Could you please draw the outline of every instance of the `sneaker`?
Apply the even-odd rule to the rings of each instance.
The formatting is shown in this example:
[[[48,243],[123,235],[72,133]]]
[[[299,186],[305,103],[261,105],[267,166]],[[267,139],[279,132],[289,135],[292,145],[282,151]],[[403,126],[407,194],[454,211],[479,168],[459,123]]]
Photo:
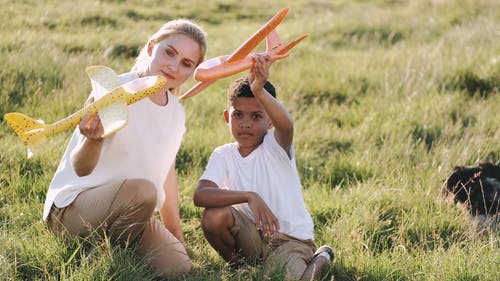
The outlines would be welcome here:
[[[334,259],[334,252],[332,247],[327,245],[321,245],[316,251],[313,256],[313,259],[320,255],[320,254],[325,253],[329,256],[331,263]]]
[[[229,262],[228,261],[228,265],[231,269],[236,270],[237,270],[244,266],[245,262],[241,259],[238,260]]]

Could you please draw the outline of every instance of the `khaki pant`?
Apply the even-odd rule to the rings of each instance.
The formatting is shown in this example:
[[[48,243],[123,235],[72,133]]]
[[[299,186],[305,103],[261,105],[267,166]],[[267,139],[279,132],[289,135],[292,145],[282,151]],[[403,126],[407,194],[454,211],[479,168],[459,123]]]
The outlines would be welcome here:
[[[236,238],[236,246],[240,250],[239,254],[250,262],[259,263],[261,262],[265,264],[265,270],[268,272],[282,268],[286,270],[287,275],[293,279],[299,280],[302,276],[308,264],[310,263],[316,247],[312,240],[300,240],[282,233],[275,232],[271,239],[265,238],[262,234],[256,227],[254,222],[249,219],[246,215],[231,207],[231,211],[234,218],[235,223],[231,230],[232,235]]]
[[[89,189],[79,194],[73,203],[63,208],[58,208],[53,205],[47,220],[48,228],[57,236],[72,235],[82,237],[95,233],[108,235],[112,244],[124,247],[135,241],[137,242],[137,253],[142,257],[146,257],[150,260],[151,264],[160,274],[167,276],[187,272],[192,268],[192,264],[183,246],[163,225],[153,214],[157,199],[156,190],[152,183],[144,180],[127,180],[107,184]]]

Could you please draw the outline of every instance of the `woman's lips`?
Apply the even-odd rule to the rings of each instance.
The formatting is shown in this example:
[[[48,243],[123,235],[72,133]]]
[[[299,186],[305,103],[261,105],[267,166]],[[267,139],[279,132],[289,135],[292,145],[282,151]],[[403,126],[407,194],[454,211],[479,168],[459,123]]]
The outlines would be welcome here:
[[[168,79],[173,80],[175,79],[175,77],[163,71],[161,71],[164,76]]]

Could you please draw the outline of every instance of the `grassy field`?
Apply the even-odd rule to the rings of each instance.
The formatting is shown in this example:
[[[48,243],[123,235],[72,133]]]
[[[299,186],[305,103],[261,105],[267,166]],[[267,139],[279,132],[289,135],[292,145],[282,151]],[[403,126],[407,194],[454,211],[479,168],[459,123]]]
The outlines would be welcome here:
[[[26,160],[26,149],[3,119],[4,113],[18,111],[52,123],[80,108],[91,88],[84,70],[88,65],[102,64],[121,72],[129,71],[138,50],[165,20],[182,17],[196,20],[209,34],[208,58],[230,53],[278,10],[288,5],[292,10],[278,30],[285,43],[306,32],[310,37],[295,48],[289,58],[274,65],[270,78],[277,87],[279,99],[288,107],[295,119],[297,163],[303,183],[305,200],[315,223],[316,244],[332,244],[337,256],[323,280],[500,280],[500,234],[480,231],[461,209],[440,197],[440,187],[455,165],[473,164],[479,161],[500,162],[500,4],[486,0],[434,0],[412,1],[395,0],[237,1],[222,0],[148,1],[66,1],[0,0],[0,211],[0,280],[159,280],[132,251],[100,248],[88,258],[97,240],[58,240],[48,232],[42,220],[42,209],[46,191],[71,132],[54,137],[42,155]],[[281,280],[280,272],[268,277],[257,267],[232,272],[205,240],[199,225],[201,210],[192,204],[192,192],[213,148],[232,139],[222,118],[226,88],[235,76],[218,82],[201,95],[183,102],[187,115],[187,132],[177,160],[183,227],[197,269],[178,280]],[[183,91],[193,84],[192,79]]]

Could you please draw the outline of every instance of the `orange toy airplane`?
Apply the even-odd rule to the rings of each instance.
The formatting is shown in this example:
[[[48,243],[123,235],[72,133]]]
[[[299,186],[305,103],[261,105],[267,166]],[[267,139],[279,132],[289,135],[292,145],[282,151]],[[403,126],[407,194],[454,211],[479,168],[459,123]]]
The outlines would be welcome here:
[[[249,54],[260,42],[266,39],[266,53],[270,55],[272,61],[280,60],[286,58],[289,54],[289,50],[299,43],[302,40],[308,36],[307,34],[302,35],[293,41],[284,46],[275,29],[284,19],[288,13],[289,8],[284,8],[276,14],[263,26],[254,34],[249,38],[235,51],[230,55],[221,56],[207,60],[200,64],[196,69],[194,73],[194,79],[200,81],[180,97],[180,99],[185,99],[198,94],[219,79],[227,77],[248,69],[253,65],[253,59]]]

